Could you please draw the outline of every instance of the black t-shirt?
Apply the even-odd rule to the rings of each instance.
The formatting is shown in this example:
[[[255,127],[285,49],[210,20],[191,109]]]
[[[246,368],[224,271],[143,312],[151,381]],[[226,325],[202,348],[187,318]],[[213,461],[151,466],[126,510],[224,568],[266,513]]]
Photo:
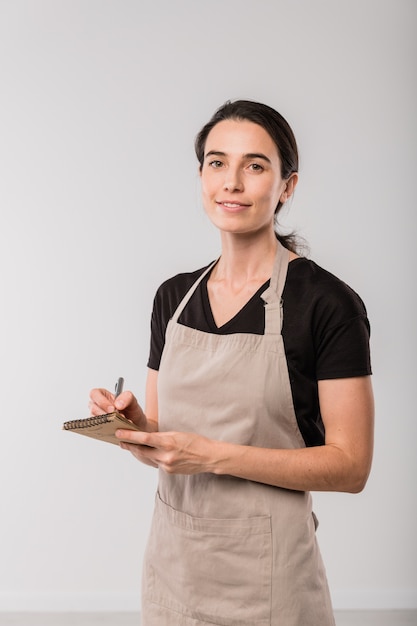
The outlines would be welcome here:
[[[296,417],[302,435],[307,446],[322,445],[324,441],[324,431],[318,399],[318,380],[363,376],[371,374],[369,343],[370,328],[364,304],[360,298],[350,287],[333,275],[306,258],[297,258],[289,263],[287,277],[283,293],[283,325],[282,332]],[[208,274],[202,281],[179,317],[178,323],[206,332],[217,334],[245,333],[264,334],[264,302],[260,296],[270,284],[268,280],[235,316],[223,326],[217,328],[211,311],[207,288]],[[206,268],[194,272],[180,274],[164,282],[159,288],[155,296],[151,323],[151,343],[148,367],[158,370],[165,341],[166,326],[183,297]]]

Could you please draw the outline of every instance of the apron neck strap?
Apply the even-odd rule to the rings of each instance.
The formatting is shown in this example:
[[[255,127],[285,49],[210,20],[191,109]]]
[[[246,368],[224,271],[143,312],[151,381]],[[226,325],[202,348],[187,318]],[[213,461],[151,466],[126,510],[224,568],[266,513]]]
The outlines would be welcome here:
[[[283,320],[282,309],[282,296],[287,274],[289,259],[289,251],[278,241],[278,245],[269,287],[260,295],[265,302],[265,335],[276,334],[281,334]]]
[[[211,263],[196,281],[185,295],[178,306],[172,317],[172,321],[177,322],[179,317],[192,296],[196,290],[198,286],[204,278],[211,270],[218,261],[218,259]]]

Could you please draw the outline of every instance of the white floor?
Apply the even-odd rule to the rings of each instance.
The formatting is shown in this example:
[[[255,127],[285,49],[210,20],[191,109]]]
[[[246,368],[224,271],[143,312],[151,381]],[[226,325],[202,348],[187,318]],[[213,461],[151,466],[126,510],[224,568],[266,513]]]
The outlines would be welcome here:
[[[336,626],[417,626],[417,610],[415,611],[335,611]]]
[[[0,626],[140,626],[139,614],[134,613],[0,613]],[[336,611],[335,614],[337,626],[417,626],[417,610],[413,611]]]

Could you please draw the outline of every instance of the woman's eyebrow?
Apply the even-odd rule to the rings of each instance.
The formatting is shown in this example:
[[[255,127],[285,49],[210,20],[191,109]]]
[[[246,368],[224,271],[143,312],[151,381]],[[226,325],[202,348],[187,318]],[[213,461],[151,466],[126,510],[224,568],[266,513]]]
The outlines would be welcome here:
[[[271,160],[265,155],[261,153],[249,153],[244,155],[245,156],[243,157],[251,159],[256,158],[262,159],[269,163],[271,163]]]
[[[212,150],[208,152],[205,155],[206,158],[210,156],[220,156],[225,157],[226,155],[226,153],[219,151]]]
[[[250,159],[257,158],[262,159],[271,164],[271,160],[265,155],[261,153],[248,153],[243,155],[242,155],[244,159]],[[226,155],[227,154],[221,151],[212,150],[208,152],[207,152],[205,156],[206,158],[210,156],[218,156],[225,157]]]

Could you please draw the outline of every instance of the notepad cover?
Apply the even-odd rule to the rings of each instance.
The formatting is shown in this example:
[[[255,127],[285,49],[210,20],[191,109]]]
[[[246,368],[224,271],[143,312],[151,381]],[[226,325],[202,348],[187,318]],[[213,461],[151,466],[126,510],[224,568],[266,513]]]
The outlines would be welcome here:
[[[110,413],[77,420],[65,421],[62,427],[65,430],[83,435],[103,441],[118,445],[123,440],[116,438],[115,433],[116,429],[121,429],[138,431],[142,430],[135,425],[118,412]]]

